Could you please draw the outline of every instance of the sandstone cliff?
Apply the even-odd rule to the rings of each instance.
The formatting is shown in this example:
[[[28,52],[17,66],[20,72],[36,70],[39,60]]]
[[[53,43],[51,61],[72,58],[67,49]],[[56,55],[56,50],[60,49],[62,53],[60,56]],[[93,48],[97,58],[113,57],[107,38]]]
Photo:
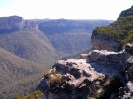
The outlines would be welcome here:
[[[133,45],[132,34],[132,30],[133,24],[132,23],[133,19],[132,14],[127,15],[123,14],[120,14],[120,18],[115,22],[105,27],[97,27],[97,28],[93,30],[93,33],[91,38],[93,46],[93,50],[89,53],[80,55],[83,57],[86,57],[87,54],[87,58],[88,59],[74,59],[60,60],[55,63],[52,67],[52,69],[46,72],[45,73],[43,78],[36,88],[36,90],[41,90],[44,94],[43,99],[97,99],[133,99]],[[132,12],[132,6],[131,8],[121,13],[124,13],[131,10]],[[124,46],[123,45],[128,42],[131,42]],[[130,23],[131,26],[127,25]],[[120,22],[123,24],[118,24]]]
[[[91,37],[91,40],[93,47],[94,50],[104,50],[113,51],[117,52],[120,51],[121,47],[122,49],[122,44],[114,39],[110,36],[106,34],[99,34],[98,31],[95,30],[94,29]]]
[[[26,28],[38,28],[38,24],[32,21],[22,19],[24,18],[22,17],[16,16],[12,16],[10,17],[1,17],[0,20],[0,28],[1,32],[3,30],[10,30],[15,29],[20,30]]]
[[[55,63],[52,67],[52,69],[46,72],[45,71],[44,77],[41,81],[36,88],[36,90],[41,90],[44,94],[43,99],[53,99],[57,98],[62,99],[86,99],[88,95],[88,97],[92,97],[95,99],[118,99],[120,96],[120,99],[128,99],[124,97],[132,97],[132,88],[133,88],[132,84],[133,76],[132,67],[133,60],[131,52],[132,48],[131,44],[127,44],[121,52],[116,52],[104,50],[98,51],[100,50],[94,50],[89,53],[87,59],[74,59],[60,60]],[[125,92],[124,94],[125,90],[127,90],[126,93]]]
[[[127,43],[132,43],[133,41],[132,36],[133,38],[132,30],[133,32],[133,5],[132,7],[126,10],[121,12],[119,17],[116,21],[112,23],[107,26],[102,27],[98,27],[94,29],[92,35],[92,39],[91,37],[92,41],[93,49],[96,50],[101,50],[116,51],[116,52],[122,50],[122,46]]]

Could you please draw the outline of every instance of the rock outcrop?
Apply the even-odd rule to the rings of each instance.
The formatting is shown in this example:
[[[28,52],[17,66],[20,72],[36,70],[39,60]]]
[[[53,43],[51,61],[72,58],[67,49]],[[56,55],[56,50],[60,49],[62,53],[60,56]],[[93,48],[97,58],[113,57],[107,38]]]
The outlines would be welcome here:
[[[89,97],[93,97],[98,98],[103,97],[103,99],[108,99],[111,97],[118,97],[115,92],[117,89],[117,92],[121,86],[125,83],[126,79],[126,77],[120,72],[123,72],[123,64],[125,64],[126,59],[124,58],[128,58],[125,56],[128,55],[125,51],[117,52],[109,52],[106,50],[97,51],[99,50],[94,50],[89,53],[87,61],[86,59],[74,59],[60,60],[56,62],[53,66],[51,70],[46,73],[45,73],[44,77],[36,89],[39,90],[41,90],[44,94],[45,99],[53,99],[57,98],[64,99],[78,99],[78,98],[82,99],[86,99],[87,95],[89,95]],[[115,89],[113,88],[115,85]],[[56,73],[55,71],[56,69]]]
[[[41,90],[44,94],[43,99],[53,99],[57,98],[62,99],[86,99],[87,96],[92,97],[96,99],[124,99],[131,99],[131,97],[133,97],[133,69],[133,57],[131,51],[132,53],[132,44],[126,44],[122,52],[116,52],[104,50],[93,50],[88,54],[88,58],[86,59],[74,59],[60,60],[55,63],[52,67],[52,69],[46,72],[43,79],[41,81],[36,88],[36,90]]]
[[[1,32],[3,30],[10,30],[15,29],[20,30],[26,28],[38,28],[38,24],[32,21],[22,19],[24,18],[22,17],[16,16],[12,16],[10,17],[4,17],[0,18],[0,28]]]
[[[124,87],[120,87],[119,90],[119,98],[122,99],[133,99],[133,81],[128,81],[126,85]]]
[[[113,51],[117,52],[121,50],[122,46],[123,45],[119,42],[115,40],[110,36],[106,34],[101,34],[99,33],[95,30],[94,29],[91,37],[91,41],[93,46],[93,50],[104,50]]]
[[[87,59],[70,59],[57,61],[53,66],[51,70],[46,72],[43,79],[42,80],[35,89],[40,90],[44,93],[44,95],[43,99],[85,99],[89,96],[89,99],[133,99],[133,48],[133,44],[128,43],[123,48],[123,44],[129,42],[133,42],[132,40],[133,34],[127,35],[132,32],[132,26],[128,26],[129,22],[132,22],[133,18],[129,16],[133,16],[133,5],[130,9],[123,11],[118,19],[118,22],[116,22],[106,27],[98,27],[95,29],[93,31],[91,39],[92,40],[93,50],[88,54],[83,54],[80,56],[84,58],[88,55]],[[123,24],[117,24],[121,22],[127,24],[123,26]],[[123,21],[125,19],[127,20],[127,22]],[[128,17],[129,18],[125,18],[123,17]],[[125,38],[128,37],[129,35],[129,38]],[[124,33],[122,32],[125,31]]]
[[[131,56],[127,61],[125,67],[124,65],[124,70],[126,78],[126,82],[127,82],[125,86],[124,87],[120,87],[119,92],[119,98],[124,99],[132,99],[133,97],[133,56]]]
[[[132,7],[128,9],[121,12],[118,19],[122,17],[133,16],[133,6],[130,6]]]
[[[52,68],[49,72],[55,70],[56,70],[56,73],[60,74],[62,78],[60,79],[64,80],[60,83],[57,83],[56,80],[58,79],[54,77],[58,76],[52,73],[51,72],[50,78],[47,78],[46,75],[37,87],[37,89],[41,90],[45,95],[46,99],[53,99],[57,98],[64,99],[74,99],[78,97],[82,97],[82,99],[85,99],[88,94],[92,92],[90,92],[91,90],[96,91],[93,89],[88,89],[89,86],[94,84],[97,83],[99,84],[102,83],[103,79],[105,79],[105,75],[101,73],[99,73],[92,68],[91,64],[87,63],[86,64],[86,59],[69,59],[67,60],[61,60],[55,63]],[[50,82],[50,80],[51,78],[55,78],[55,82]]]
[[[106,26],[100,27],[95,28],[93,31],[91,39],[92,40],[93,50],[104,50],[113,51],[117,52],[122,50],[122,46],[130,42],[131,43],[133,42],[133,38],[132,40],[133,34],[132,35],[133,27],[133,5],[132,7],[126,10],[121,12],[118,19],[114,22]]]

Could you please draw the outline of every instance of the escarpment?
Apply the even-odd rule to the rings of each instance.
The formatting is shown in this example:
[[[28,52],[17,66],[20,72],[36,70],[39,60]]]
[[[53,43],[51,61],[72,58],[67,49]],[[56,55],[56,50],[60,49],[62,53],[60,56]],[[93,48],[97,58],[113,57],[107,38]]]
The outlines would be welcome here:
[[[113,51],[117,52],[120,51],[121,47],[122,49],[122,44],[118,41],[117,41],[110,36],[106,34],[99,34],[98,31],[95,30],[94,29],[91,37],[91,40],[93,47],[94,50],[104,50]]]
[[[133,51],[132,30],[133,24],[130,26],[128,26],[129,23],[133,21],[133,17],[129,15],[125,16],[127,15],[120,14],[120,18],[115,22],[105,27],[97,27],[97,28],[93,30],[93,33],[91,38],[93,46],[93,50],[87,54],[82,54],[81,56],[86,56],[87,55],[87,59],[74,59],[60,60],[58,61],[53,65],[51,70],[45,72],[43,79],[41,81],[36,88],[36,90],[41,90],[44,94],[43,99],[84,99],[88,98],[97,99],[132,99],[133,97]],[[129,9],[132,10],[132,7]],[[121,12],[124,13],[126,12]]]
[[[24,20],[23,17],[15,16],[11,16],[9,17],[2,17],[0,20],[0,29],[1,31],[4,30],[2,31],[7,30],[14,30],[12,29],[20,30],[26,28],[38,28],[38,24],[32,21],[28,20]]]
[[[133,33],[132,35],[133,27],[133,5],[132,7],[126,10],[121,12],[118,19],[114,22],[106,26],[100,27],[95,28],[93,31],[91,39],[92,41],[93,49],[96,50],[105,50],[118,52],[118,51],[122,50],[123,45],[127,44],[128,43],[132,43],[133,41]]]

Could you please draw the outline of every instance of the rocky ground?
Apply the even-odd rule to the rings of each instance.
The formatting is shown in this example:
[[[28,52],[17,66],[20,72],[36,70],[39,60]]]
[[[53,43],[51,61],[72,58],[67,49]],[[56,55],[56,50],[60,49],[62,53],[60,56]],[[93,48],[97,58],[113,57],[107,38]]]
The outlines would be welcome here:
[[[127,44],[123,50],[123,51],[119,52],[115,52],[104,50],[98,51],[100,50],[94,50],[87,54],[87,59],[74,59],[60,60],[58,61],[53,65],[51,70],[45,72],[44,77],[36,89],[41,90],[44,94],[43,98],[46,99],[85,99],[89,97],[96,99],[130,99],[133,95],[132,88],[133,90],[133,85],[132,80],[133,76],[132,62],[133,64],[133,58],[131,55],[131,51],[133,47],[132,44]]]

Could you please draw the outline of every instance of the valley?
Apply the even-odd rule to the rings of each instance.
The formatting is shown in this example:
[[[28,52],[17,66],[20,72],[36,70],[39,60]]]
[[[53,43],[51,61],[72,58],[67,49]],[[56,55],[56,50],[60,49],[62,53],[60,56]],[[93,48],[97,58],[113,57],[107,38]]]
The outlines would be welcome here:
[[[0,93],[1,99],[10,99],[15,97],[16,96],[21,96],[26,95],[33,91],[35,87],[41,78],[41,76],[45,70],[50,69],[53,64],[58,60],[63,58],[76,57],[77,57],[79,53],[83,53],[91,49],[92,46],[91,41],[91,36],[92,30],[98,26],[105,26],[109,24],[114,21],[106,20],[65,20],[67,19],[49,20],[26,20],[21,17],[17,16],[10,16],[12,17],[0,18],[0,85]]]

